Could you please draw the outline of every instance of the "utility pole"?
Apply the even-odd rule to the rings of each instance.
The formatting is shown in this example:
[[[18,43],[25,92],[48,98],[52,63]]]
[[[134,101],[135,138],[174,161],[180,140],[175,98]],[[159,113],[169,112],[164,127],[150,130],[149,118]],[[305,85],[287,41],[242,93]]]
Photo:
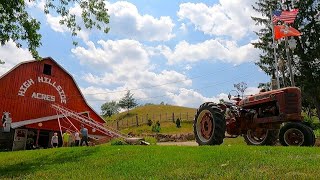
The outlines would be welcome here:
[[[237,84],[234,84],[234,87],[239,91],[242,93],[242,100],[244,96],[244,92],[247,88],[247,84],[245,82],[241,82]]]

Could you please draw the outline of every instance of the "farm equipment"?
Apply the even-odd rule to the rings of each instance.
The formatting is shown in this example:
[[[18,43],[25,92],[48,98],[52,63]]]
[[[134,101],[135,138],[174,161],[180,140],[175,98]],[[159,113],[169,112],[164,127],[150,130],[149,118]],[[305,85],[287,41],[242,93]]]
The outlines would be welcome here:
[[[194,121],[194,131],[196,140],[199,145],[218,145],[222,144],[225,137],[236,137],[240,135],[244,137],[245,142],[249,145],[275,145],[279,139],[280,143],[285,146],[313,146],[315,143],[315,136],[311,128],[306,125],[302,122],[301,111],[301,92],[299,88],[293,87],[289,87],[280,89],[264,92],[244,98],[245,99],[235,98],[236,102],[232,103],[229,102],[217,104],[210,102],[203,103],[197,110]]]

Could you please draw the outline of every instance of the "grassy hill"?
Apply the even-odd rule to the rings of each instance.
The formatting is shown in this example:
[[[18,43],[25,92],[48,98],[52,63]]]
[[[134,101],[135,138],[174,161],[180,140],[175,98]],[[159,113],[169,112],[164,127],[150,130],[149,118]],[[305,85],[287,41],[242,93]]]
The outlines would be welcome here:
[[[0,179],[319,179],[320,153],[320,149],[316,147],[271,147],[261,146],[259,147],[224,143],[226,145],[216,146],[188,147],[170,146],[114,146],[104,145],[93,147],[85,147],[65,148],[12,152],[0,152]]]
[[[174,134],[189,133],[193,133],[193,122],[182,122],[181,124],[181,128],[177,128],[175,123],[170,122],[162,122],[161,125],[161,129],[159,133],[168,134]],[[142,125],[138,127],[132,127],[121,130],[124,134],[128,134],[130,132],[136,135],[139,135],[143,133],[148,133],[146,134],[155,133],[153,132],[152,131],[152,127],[151,127],[147,125]]]
[[[162,114],[162,118],[165,118],[165,115],[167,112],[168,118],[171,118],[172,113],[175,113],[177,116],[181,113],[185,114],[187,113],[192,117],[194,116],[196,109],[192,108],[178,106],[168,105],[147,105],[143,106],[140,106],[133,109],[129,111],[129,114],[127,111],[117,114],[114,115],[110,117],[106,117],[106,121],[110,121],[122,119],[130,119],[136,116],[137,115],[140,117],[146,117],[148,113],[148,118],[153,118],[153,114],[155,114],[155,120],[159,120],[160,117],[159,114]]]

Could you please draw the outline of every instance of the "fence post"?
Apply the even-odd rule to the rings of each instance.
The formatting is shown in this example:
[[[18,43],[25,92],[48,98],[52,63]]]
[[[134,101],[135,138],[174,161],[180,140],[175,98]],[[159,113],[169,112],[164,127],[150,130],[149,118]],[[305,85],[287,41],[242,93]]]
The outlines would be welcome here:
[[[188,121],[188,111],[186,115],[187,116],[186,119],[187,123]]]
[[[175,120],[174,111],[172,114],[172,121],[174,124]]]
[[[119,120],[117,120],[116,123],[116,129],[119,130]]]
[[[136,125],[139,126],[138,116],[136,114]]]

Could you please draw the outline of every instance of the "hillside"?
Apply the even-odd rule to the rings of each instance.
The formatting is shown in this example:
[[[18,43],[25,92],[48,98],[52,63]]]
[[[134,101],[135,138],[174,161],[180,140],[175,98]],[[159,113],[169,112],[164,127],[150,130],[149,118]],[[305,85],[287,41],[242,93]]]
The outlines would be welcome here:
[[[106,118],[106,126],[116,129],[123,129],[129,127],[138,126],[147,124],[148,120],[150,120],[154,123],[158,121],[162,123],[163,122],[171,122],[175,121],[179,118],[183,122],[189,122],[193,121],[194,116],[196,109],[178,106],[166,105],[147,105],[143,106],[140,106],[133,109],[128,112],[123,112]]]
[[[111,121],[129,118],[129,119],[136,116],[137,115],[142,117],[143,116],[147,116],[151,118],[153,117],[153,114],[157,115],[161,114],[164,115],[167,113],[168,116],[174,113],[177,115],[181,114],[180,113],[184,114],[188,113],[189,115],[193,117],[193,114],[194,116],[196,110],[195,108],[191,108],[179,106],[167,105],[146,105],[144,106],[140,106],[133,109],[129,111],[129,113],[126,111],[106,118],[107,121]],[[158,119],[159,121],[159,117],[155,117],[157,121]]]

